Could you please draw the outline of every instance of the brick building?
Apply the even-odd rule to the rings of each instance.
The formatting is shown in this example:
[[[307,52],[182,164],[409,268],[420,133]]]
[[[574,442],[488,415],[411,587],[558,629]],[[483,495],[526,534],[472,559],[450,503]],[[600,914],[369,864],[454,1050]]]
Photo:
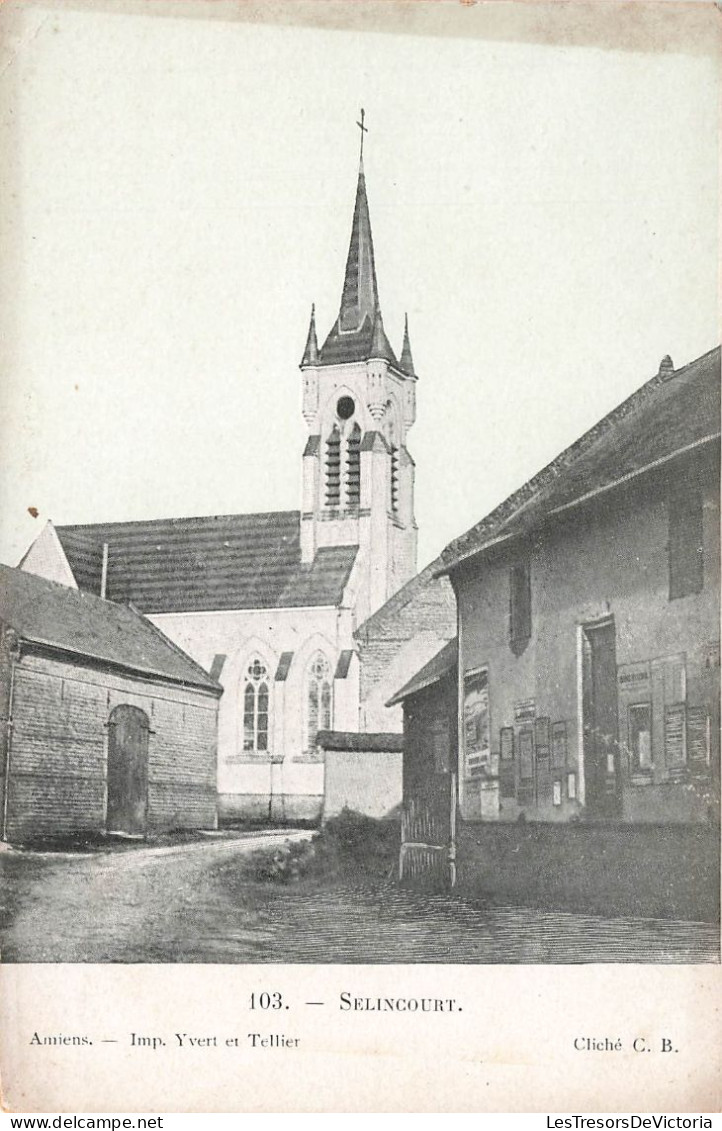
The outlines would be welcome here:
[[[13,841],[89,832],[116,832],[139,835],[158,829],[209,828],[216,827],[216,732],[221,686],[146,619],[129,608],[7,566],[0,566],[0,785],[3,839]]]

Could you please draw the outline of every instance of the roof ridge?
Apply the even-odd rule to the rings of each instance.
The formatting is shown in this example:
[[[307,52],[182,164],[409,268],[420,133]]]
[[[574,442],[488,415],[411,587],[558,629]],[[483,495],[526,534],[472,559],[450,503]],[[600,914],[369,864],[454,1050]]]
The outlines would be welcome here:
[[[103,598],[91,593],[65,584],[21,568],[21,566],[14,567],[0,561],[0,570],[10,571],[13,576],[21,575],[23,579],[27,579],[29,585],[37,584],[58,590],[64,594],[71,593],[81,598],[104,605],[109,603],[116,607],[123,608],[116,602],[108,602]]]
[[[539,497],[549,485],[555,481],[559,473],[568,469],[583,455],[590,451],[620,420],[624,419],[643,406],[661,389],[665,390],[676,385],[678,381],[692,366],[697,366],[721,351],[717,346],[675,370],[672,376],[665,376],[657,372],[599,420],[515,491],[510,494],[479,522],[448,544],[439,557],[443,573],[450,562],[464,556],[468,543],[501,520],[507,522]]]
[[[290,510],[251,512],[240,512],[221,514],[193,515],[189,516],[171,516],[147,519],[132,519],[83,523],[63,523],[55,526],[55,530],[78,530],[98,528],[123,527],[146,525],[154,525],[164,523],[201,522],[212,519],[218,520],[244,518],[259,518],[285,516],[296,518],[300,517],[300,509]]]
[[[29,643],[71,654],[114,667],[160,678],[179,685],[198,686],[218,691],[223,688],[185,652],[143,615],[128,605],[102,598],[85,590],[75,588],[0,562],[0,572],[6,571],[9,575],[5,589],[11,607],[2,614],[10,618],[7,622]],[[25,604],[40,603],[45,610],[55,607],[41,604],[56,596],[61,599],[58,608],[74,608],[74,617],[92,626],[94,644],[86,647],[73,632],[72,637],[47,635],[47,631],[35,631],[26,624],[22,628],[22,618],[15,620],[18,610],[13,614],[12,601],[16,599]],[[146,632],[149,626],[159,638],[164,647],[182,660],[183,666],[198,674],[198,682],[155,663]],[[133,639],[141,658],[119,658],[108,651],[103,648],[103,640],[107,644],[108,637],[96,634],[99,624],[104,633],[112,635],[114,643],[119,639]],[[98,641],[102,648],[96,650]]]

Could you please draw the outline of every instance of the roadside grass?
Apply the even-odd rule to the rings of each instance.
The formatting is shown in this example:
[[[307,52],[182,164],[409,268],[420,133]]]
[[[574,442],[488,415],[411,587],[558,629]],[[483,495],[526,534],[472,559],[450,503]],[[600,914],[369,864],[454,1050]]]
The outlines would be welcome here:
[[[397,865],[399,844],[399,827],[396,822],[375,820],[345,808],[338,817],[330,819],[312,839],[298,842],[286,842],[277,846],[261,849],[249,855],[246,860],[248,878],[259,882],[285,884],[307,881],[317,884],[358,879],[388,880],[394,876]]]

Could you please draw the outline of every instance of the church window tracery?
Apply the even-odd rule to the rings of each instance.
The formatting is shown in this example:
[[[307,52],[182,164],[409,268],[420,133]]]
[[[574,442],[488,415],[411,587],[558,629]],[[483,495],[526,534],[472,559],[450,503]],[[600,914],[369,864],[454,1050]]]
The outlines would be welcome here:
[[[332,708],[332,676],[330,664],[324,655],[318,652],[310,664],[307,688],[306,707],[306,724],[305,747],[308,751],[314,747],[318,730],[331,730]]]
[[[249,665],[244,682],[243,703],[243,752],[266,752],[268,748],[269,726],[269,686],[268,671],[264,663],[256,656]]]

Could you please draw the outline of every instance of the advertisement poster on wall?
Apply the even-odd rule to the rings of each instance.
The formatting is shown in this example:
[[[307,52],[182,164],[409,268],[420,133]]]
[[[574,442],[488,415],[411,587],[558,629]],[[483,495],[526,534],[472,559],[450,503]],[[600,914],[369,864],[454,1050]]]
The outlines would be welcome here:
[[[480,776],[489,768],[491,759],[490,742],[489,707],[488,672],[485,668],[464,674],[464,748],[465,774],[466,778]]]

